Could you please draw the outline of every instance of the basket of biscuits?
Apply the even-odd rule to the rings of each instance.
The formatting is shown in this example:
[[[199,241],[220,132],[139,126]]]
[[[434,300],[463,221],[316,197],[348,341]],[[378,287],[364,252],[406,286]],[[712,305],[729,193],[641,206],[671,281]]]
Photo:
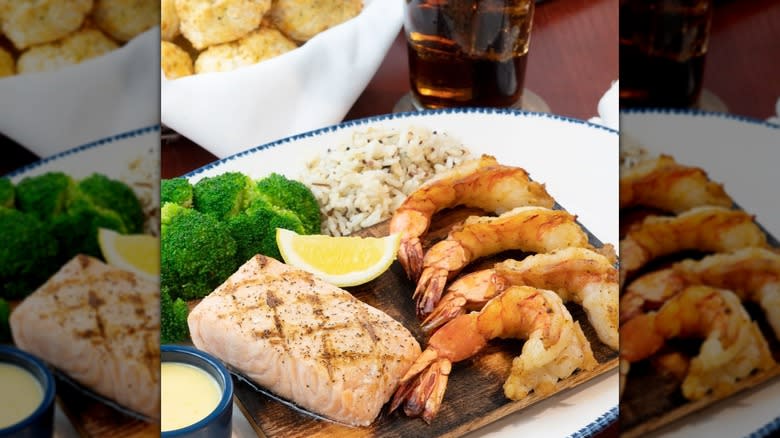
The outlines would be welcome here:
[[[309,0],[164,0],[162,4],[161,27],[161,122],[221,157],[278,138],[340,121],[369,82],[401,28],[403,4],[390,0],[313,1]]]
[[[156,73],[156,41],[158,37],[160,14],[157,2],[120,0],[28,0],[30,1],[0,1],[0,102],[0,132],[41,156],[48,156],[94,140],[158,123],[158,77]]]

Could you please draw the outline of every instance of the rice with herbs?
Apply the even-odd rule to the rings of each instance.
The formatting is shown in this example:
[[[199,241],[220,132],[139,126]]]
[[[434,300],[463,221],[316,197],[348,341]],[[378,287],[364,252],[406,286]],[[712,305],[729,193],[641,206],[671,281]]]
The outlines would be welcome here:
[[[159,211],[159,170],[160,166],[159,155],[159,146],[153,146],[139,153],[137,157],[127,164],[127,168],[121,173],[120,180],[132,188],[141,203],[145,218],[143,233],[157,236],[159,233],[160,222]]]
[[[651,154],[647,151],[641,143],[629,134],[621,134],[619,160],[620,169],[625,170],[630,169],[643,160],[650,158]]]
[[[388,219],[409,194],[434,175],[452,168],[471,157],[470,152],[456,139],[442,132],[419,127],[409,127],[402,129],[369,128],[353,132],[349,139],[308,161],[301,181],[311,189],[318,201],[324,218],[322,233],[337,236],[350,234]]]

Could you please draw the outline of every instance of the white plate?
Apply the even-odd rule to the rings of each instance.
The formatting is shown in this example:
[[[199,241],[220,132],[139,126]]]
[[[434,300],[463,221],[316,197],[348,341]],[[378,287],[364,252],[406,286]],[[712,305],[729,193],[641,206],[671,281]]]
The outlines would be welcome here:
[[[86,177],[96,172],[117,178],[127,171],[127,164],[144,152],[151,149],[159,151],[160,143],[160,125],[137,129],[106,138],[65,151],[18,169],[6,175],[15,183],[26,177],[38,175],[51,171],[61,171],[69,174],[75,178],[81,178]],[[79,437],[78,433],[58,404],[55,409],[54,430],[54,438],[64,438]]]
[[[777,167],[780,162],[780,127],[757,120],[724,114],[693,111],[639,110],[622,112],[620,122],[621,133],[632,137],[653,153],[668,153],[681,163],[699,166],[706,170],[713,180],[724,183],[725,189],[742,208],[756,215],[756,220],[774,236],[780,239],[780,216],[778,208],[778,192],[780,177]],[[660,430],[658,435],[674,437],[747,436],[755,432],[754,437],[768,436],[771,431],[780,431],[777,402],[780,397],[780,381],[775,381],[730,398],[727,403],[719,403]]]
[[[67,150],[18,169],[6,175],[15,183],[28,176],[33,176],[52,171],[62,171],[77,179],[86,177],[96,172],[118,179],[122,174],[127,172],[128,163],[137,158],[143,152],[151,149],[159,151],[160,143],[160,126],[156,125],[133,130],[102,139]]]
[[[603,242],[618,245],[618,136],[616,131],[582,121],[546,114],[483,109],[457,109],[422,113],[403,113],[352,121],[287,138],[251,149],[205,166],[187,175],[194,182],[203,177],[216,175],[229,171],[240,171],[257,178],[272,172],[279,172],[296,179],[303,171],[306,158],[348,138],[350,131],[374,126],[389,127],[421,126],[445,132],[463,142],[472,152],[493,154],[500,162],[524,167],[535,180],[545,183],[550,194],[567,210],[578,215],[578,219]],[[507,437],[526,436],[562,437],[571,436],[585,437],[600,431],[617,418],[618,388],[617,370],[615,370],[511,415],[475,432],[469,436]]]

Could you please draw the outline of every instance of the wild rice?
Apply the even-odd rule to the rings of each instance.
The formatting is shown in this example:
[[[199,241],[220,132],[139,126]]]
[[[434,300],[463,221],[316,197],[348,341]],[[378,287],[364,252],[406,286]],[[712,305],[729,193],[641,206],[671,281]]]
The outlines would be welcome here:
[[[401,130],[378,128],[370,128],[354,131],[351,137],[307,162],[301,181],[311,189],[319,202],[324,219],[322,233],[335,236],[347,235],[390,218],[395,210],[408,195],[433,176],[451,168],[471,157],[470,152],[457,140],[442,132],[411,126]]]
[[[158,235],[160,223],[159,212],[159,170],[160,166],[159,157],[159,147],[152,147],[142,152],[128,164],[126,169],[121,173],[120,180],[132,188],[141,203],[145,215],[144,230],[144,234]]]
[[[650,155],[640,142],[632,136],[628,134],[621,134],[619,158],[619,164],[622,170],[630,169],[640,162],[650,157]]]

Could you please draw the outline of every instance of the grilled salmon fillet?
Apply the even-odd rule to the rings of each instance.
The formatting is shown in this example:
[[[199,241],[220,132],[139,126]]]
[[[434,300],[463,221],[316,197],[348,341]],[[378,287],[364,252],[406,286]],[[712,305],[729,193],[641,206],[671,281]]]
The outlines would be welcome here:
[[[310,411],[330,419],[351,425],[367,426],[372,422],[392,395],[400,379],[421,352],[419,345],[408,330],[385,313],[362,302],[343,290],[318,279],[306,272],[258,254],[251,259],[192,310],[188,319],[192,340],[196,347],[213,354],[268,390]]]
[[[36,291],[26,298],[10,315],[10,324],[14,341],[18,347],[40,357],[92,391],[115,401],[119,404],[154,419],[159,418],[160,401],[159,390],[159,286],[132,273],[108,265],[92,257],[78,255],[72,259]]]

